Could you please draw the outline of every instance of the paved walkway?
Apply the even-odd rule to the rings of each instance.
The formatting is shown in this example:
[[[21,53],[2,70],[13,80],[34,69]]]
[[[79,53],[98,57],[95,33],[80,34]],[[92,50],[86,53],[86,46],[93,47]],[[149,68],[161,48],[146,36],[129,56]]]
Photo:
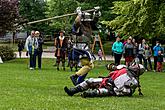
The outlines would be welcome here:
[[[43,58],[55,58],[54,53],[50,52],[43,52],[42,57]],[[106,60],[114,60],[114,58],[112,56],[108,55],[106,56]],[[29,58],[29,56],[26,56],[26,52],[22,52],[22,54],[21,58]],[[14,52],[16,53],[16,58],[19,58],[19,53],[18,52]],[[98,57],[99,56],[95,55],[96,59],[98,59]],[[120,60],[125,60],[123,58]]]
[[[50,52],[43,52],[42,57],[43,58],[55,58],[54,53]],[[106,60],[114,60],[113,56],[109,55],[106,55]],[[29,56],[26,56],[26,52],[22,52],[22,57],[20,58],[29,58]],[[18,52],[14,52],[16,53],[16,58],[19,58],[19,53]],[[98,57],[99,56],[95,55],[96,59],[98,59]],[[152,57],[151,59],[152,63],[154,61]],[[124,60],[123,56],[121,60],[124,61]]]

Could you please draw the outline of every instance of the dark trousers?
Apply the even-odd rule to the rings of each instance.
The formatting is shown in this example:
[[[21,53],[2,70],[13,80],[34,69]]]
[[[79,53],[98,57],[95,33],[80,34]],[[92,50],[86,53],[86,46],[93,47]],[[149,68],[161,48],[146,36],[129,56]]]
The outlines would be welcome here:
[[[122,54],[118,54],[114,53],[115,63],[115,65],[119,65],[120,63],[120,59],[121,61]]]
[[[33,67],[36,68],[36,58],[38,54],[38,50],[36,49],[34,49],[33,60]]]
[[[150,57],[144,60],[146,60],[145,66],[148,70],[147,66],[149,63],[150,68],[152,71],[152,67],[151,58]],[[147,64],[147,63],[148,63],[148,64]]]
[[[157,56],[154,56],[154,70],[158,69],[157,68],[157,60],[158,60]]]
[[[33,54],[31,53],[29,53],[30,59],[30,67],[33,68],[34,68],[33,58]]]
[[[147,63],[146,65],[147,61],[142,54],[138,54],[138,57],[141,65],[142,63],[143,65],[142,60],[143,60],[145,69],[149,69],[147,67]]]
[[[144,61],[144,65],[146,61],[143,55],[142,54],[138,54],[138,59],[139,57],[140,64],[142,64],[142,59]]]
[[[41,69],[42,59],[42,52],[38,51],[38,68]]]

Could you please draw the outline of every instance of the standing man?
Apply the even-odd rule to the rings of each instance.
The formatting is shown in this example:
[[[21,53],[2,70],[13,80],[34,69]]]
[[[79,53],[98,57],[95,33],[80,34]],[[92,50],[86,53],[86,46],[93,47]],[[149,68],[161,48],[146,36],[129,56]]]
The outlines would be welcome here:
[[[125,59],[126,65],[126,66],[130,66],[131,63],[134,59],[136,54],[135,51],[134,44],[132,43],[132,39],[130,36],[127,40],[127,42],[124,46],[123,53]]]
[[[56,38],[55,43],[56,51],[55,55],[57,59],[56,58],[57,65],[57,69],[59,72],[59,66],[61,60],[62,62],[63,70],[65,70],[65,60],[67,45],[67,40],[64,35],[62,30],[61,32],[60,30],[60,36]]]
[[[120,37],[117,37],[116,40],[117,41],[113,43],[112,50],[114,54],[115,64],[116,66],[120,64],[120,61],[122,56],[123,50],[123,45],[121,41],[120,43]]]
[[[34,50],[33,41],[35,40],[33,40],[35,35],[35,31],[31,31],[31,34],[27,37],[25,45],[25,47],[27,51],[26,55],[27,57],[29,53],[30,57],[30,68],[28,69],[33,70],[34,68],[34,64],[33,60]]]

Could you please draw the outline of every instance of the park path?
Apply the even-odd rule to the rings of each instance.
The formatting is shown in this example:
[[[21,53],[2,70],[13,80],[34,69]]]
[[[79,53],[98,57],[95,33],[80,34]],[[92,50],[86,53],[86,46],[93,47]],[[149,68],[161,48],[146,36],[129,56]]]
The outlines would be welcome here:
[[[55,58],[54,53],[50,52],[43,52],[42,57],[43,58]],[[106,56],[106,60],[114,60],[114,58],[110,55],[106,55],[105,58]],[[22,52],[22,57],[20,58],[29,58],[29,56],[26,56],[26,52]],[[15,52],[16,56],[16,58],[19,58],[19,53],[17,52]],[[98,59],[98,57],[99,56],[95,55],[96,59]],[[123,58],[120,60],[125,60]]]
[[[52,52],[43,52],[42,57],[43,58],[55,58],[54,53]],[[105,58],[106,56],[106,60],[114,60],[113,56],[111,55],[106,55]],[[22,57],[20,58],[29,58],[29,56],[26,56],[26,52],[22,52]],[[17,52],[15,52],[16,56],[16,58],[19,58],[19,53]],[[96,55],[95,54],[96,60],[98,60],[98,56]],[[151,59],[152,63],[154,60],[152,57]],[[124,60],[123,56],[121,60],[124,61]]]

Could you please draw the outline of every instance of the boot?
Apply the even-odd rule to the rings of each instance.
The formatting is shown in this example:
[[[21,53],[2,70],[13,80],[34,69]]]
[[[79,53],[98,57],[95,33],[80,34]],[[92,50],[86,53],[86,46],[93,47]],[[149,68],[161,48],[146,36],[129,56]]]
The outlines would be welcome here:
[[[72,82],[75,86],[77,85],[77,81],[78,75],[76,74],[72,75],[71,74],[70,78]]]
[[[57,66],[57,70],[59,71],[59,63]]]
[[[64,91],[70,96],[72,96],[77,93],[80,92],[82,92],[82,90],[80,86],[79,86],[72,88],[68,89],[67,87],[64,87]]]
[[[98,96],[96,88],[95,90],[91,90],[83,92],[81,95],[81,97],[85,98],[88,97],[94,97]]]

